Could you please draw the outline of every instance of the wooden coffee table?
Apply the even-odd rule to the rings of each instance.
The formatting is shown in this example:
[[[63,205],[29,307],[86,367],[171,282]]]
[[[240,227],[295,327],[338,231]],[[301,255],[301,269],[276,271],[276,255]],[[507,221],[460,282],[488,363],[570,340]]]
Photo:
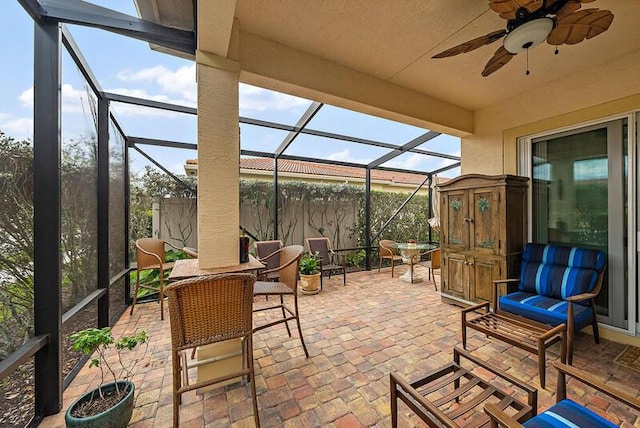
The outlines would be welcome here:
[[[467,335],[467,328],[473,329],[529,352],[537,354],[540,382],[541,387],[545,389],[545,373],[546,349],[557,342],[561,341],[561,362],[566,363],[566,325],[563,324],[553,327],[522,318],[517,318],[492,312],[489,308],[489,302],[467,307],[461,311],[462,325],[462,338],[463,348],[466,349]]]
[[[484,402],[492,402],[520,422],[526,421],[537,414],[537,390],[533,387],[477,358],[466,351],[455,347],[452,363],[423,375],[415,381],[410,383],[394,372],[390,373],[391,420],[393,428],[398,427],[398,400],[402,401],[412,410],[429,426],[463,427],[483,427],[489,424],[489,418],[483,411]],[[521,390],[518,396],[527,395],[526,403],[516,398],[515,390],[509,388],[508,392],[483,379],[475,374],[472,367],[466,368],[461,366],[461,356],[507,381]]]

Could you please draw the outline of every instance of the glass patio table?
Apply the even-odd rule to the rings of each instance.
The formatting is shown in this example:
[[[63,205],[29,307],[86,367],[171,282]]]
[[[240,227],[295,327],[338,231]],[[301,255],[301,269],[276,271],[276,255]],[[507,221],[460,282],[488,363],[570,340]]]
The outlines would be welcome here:
[[[414,265],[420,261],[420,256],[430,250],[437,248],[437,245],[422,243],[403,243],[395,242],[392,246],[400,251],[401,256],[404,263],[409,265],[409,270],[399,278],[402,280],[409,283],[415,283],[422,282],[423,278],[414,274]]]

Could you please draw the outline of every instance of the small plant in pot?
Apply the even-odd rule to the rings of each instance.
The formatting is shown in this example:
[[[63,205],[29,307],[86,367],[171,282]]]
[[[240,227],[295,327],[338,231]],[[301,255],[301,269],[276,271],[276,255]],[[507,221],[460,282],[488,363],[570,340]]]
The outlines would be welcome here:
[[[73,403],[67,410],[65,417],[66,427],[108,427],[113,428],[126,427],[131,418],[133,410],[135,388],[133,383],[129,380],[140,358],[126,358],[126,351],[132,351],[139,345],[148,346],[148,337],[147,332],[143,330],[131,336],[124,336],[117,340],[112,336],[111,328],[90,328],[76,332],[69,336],[74,350],[81,351],[86,355],[96,354],[90,360],[90,367],[99,367],[101,372],[100,385],[95,389],[86,393]],[[115,359],[109,356],[108,351],[113,348],[117,354]]]
[[[300,260],[299,269],[301,281],[301,286],[303,294],[317,294],[320,290],[320,275],[321,275],[319,266],[320,262],[319,254],[317,251],[313,254],[305,253]]]

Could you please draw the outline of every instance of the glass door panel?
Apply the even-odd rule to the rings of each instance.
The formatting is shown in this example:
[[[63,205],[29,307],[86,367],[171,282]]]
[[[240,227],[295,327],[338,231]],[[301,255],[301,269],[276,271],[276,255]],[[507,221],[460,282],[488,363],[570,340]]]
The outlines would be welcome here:
[[[625,327],[626,317],[625,290],[627,242],[626,231],[626,174],[626,120],[619,120],[584,129],[534,140],[532,145],[533,185],[532,191],[533,207],[533,241],[539,243],[551,243],[603,250],[608,256],[608,268],[602,289],[596,301],[600,321],[621,327]]]

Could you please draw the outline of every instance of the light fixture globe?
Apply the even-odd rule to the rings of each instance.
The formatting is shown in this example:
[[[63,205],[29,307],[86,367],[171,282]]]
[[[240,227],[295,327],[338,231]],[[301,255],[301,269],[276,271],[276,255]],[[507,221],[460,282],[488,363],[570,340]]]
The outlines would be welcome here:
[[[516,28],[507,34],[503,41],[503,45],[506,50],[512,54],[516,54],[535,46],[546,40],[547,37],[552,30],[554,25],[553,19],[545,17],[541,17],[525,23]]]

